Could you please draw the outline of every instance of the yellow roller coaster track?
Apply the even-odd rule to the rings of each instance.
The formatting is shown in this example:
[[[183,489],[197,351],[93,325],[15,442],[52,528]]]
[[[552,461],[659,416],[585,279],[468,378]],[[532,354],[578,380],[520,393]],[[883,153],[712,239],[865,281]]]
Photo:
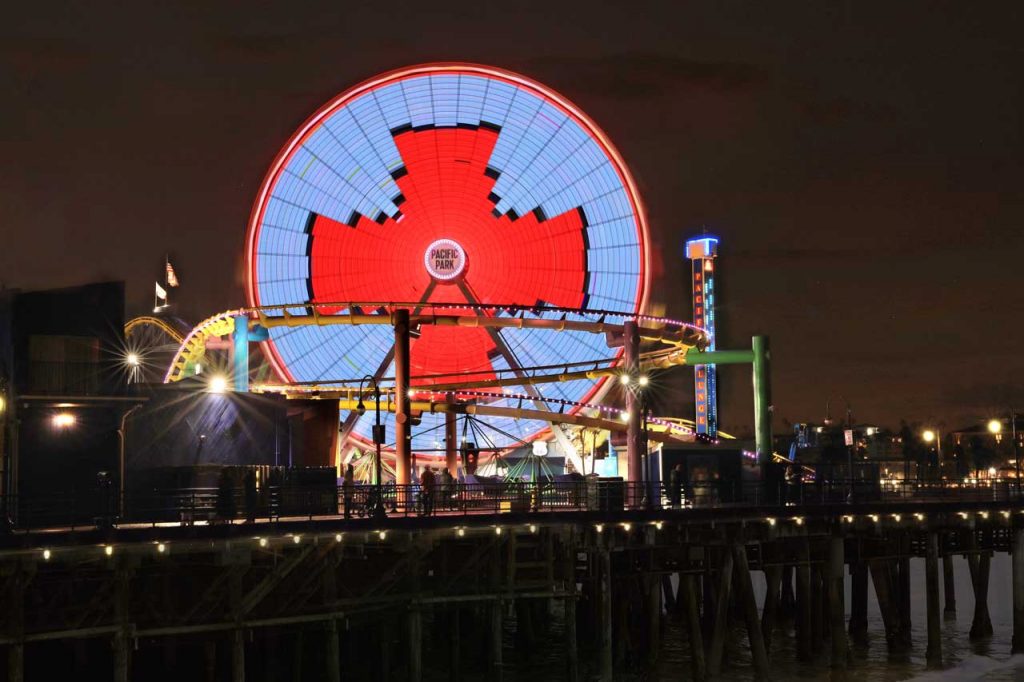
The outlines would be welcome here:
[[[604,321],[609,317],[637,321],[640,340],[663,344],[674,352],[645,353],[642,359],[646,367],[665,367],[686,363],[685,352],[692,348],[703,349],[708,345],[707,333],[702,329],[681,321],[614,311],[499,305],[460,305],[424,302],[408,303],[354,302],[264,306],[226,311],[201,322],[184,338],[164,380],[171,382],[184,379],[187,364],[204,349],[207,338],[231,334],[236,316],[247,315],[251,326],[259,325],[265,328],[306,326],[357,325],[394,325],[392,310],[399,308],[432,308],[446,312],[411,315],[410,321],[414,325],[456,326],[470,328],[488,328],[545,329],[557,332],[578,331],[615,337],[623,334],[623,325]],[[598,378],[614,373],[615,369],[609,368],[537,376],[529,378],[502,379],[472,383],[473,387],[513,385]],[[543,313],[562,314],[560,319],[525,317],[526,313]],[[507,318],[482,315],[483,311],[512,313]],[[596,321],[567,319],[569,315],[576,317],[596,317]],[[449,384],[446,390],[466,387],[470,384]],[[323,309],[348,311],[324,313]],[[376,309],[380,312],[366,313],[363,309]]]
[[[150,326],[157,327],[166,334],[176,343],[181,344],[185,338],[183,334],[164,320],[153,316],[141,316],[129,320],[125,325],[124,330],[125,336],[131,336],[137,330],[146,326]]]

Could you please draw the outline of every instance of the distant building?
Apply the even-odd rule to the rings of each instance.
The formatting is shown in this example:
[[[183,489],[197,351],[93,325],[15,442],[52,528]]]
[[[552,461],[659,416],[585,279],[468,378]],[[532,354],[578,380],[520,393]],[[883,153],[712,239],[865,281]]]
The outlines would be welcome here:
[[[124,328],[124,285],[120,282],[106,282],[71,288],[36,292],[0,291],[0,393],[3,403],[1,448],[3,491],[21,500],[64,497],[70,506],[77,495],[103,487],[116,492],[119,479],[119,430],[122,419],[140,400],[131,394],[126,380]],[[27,510],[9,506],[2,511],[10,518]]]

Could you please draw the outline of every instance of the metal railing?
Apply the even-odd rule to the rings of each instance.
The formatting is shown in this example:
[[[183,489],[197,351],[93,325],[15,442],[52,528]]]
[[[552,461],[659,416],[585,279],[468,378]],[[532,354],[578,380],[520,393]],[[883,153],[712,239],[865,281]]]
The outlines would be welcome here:
[[[435,516],[498,515],[509,513],[572,512],[605,513],[628,510],[703,509],[753,507],[765,509],[854,504],[905,503],[938,504],[957,502],[1012,502],[1022,498],[1013,480],[978,481],[970,483],[942,481],[873,482],[840,480],[811,482],[783,482],[773,486],[760,482],[716,481],[685,483],[674,489],[664,484],[629,483],[618,480],[591,479],[577,482],[505,482],[437,485],[429,494],[416,485],[385,484],[379,488],[386,517],[392,518]],[[372,485],[291,486],[179,488],[128,492],[121,501],[112,487],[43,495],[0,497],[0,511],[6,513],[9,528],[23,529],[103,527],[164,524],[189,525],[371,517],[375,508],[378,488]]]

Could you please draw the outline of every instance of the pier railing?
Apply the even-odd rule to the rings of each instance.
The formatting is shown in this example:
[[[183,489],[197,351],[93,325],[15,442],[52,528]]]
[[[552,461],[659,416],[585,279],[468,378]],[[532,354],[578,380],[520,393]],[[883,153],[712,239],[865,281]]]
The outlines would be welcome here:
[[[590,479],[581,481],[502,482],[437,484],[431,493],[425,493],[419,485],[334,485],[311,487],[281,486],[133,490],[119,500],[115,489],[103,488],[41,495],[0,497],[0,511],[8,529],[76,528],[166,524],[187,525],[306,519],[368,518],[380,513],[389,518],[424,516],[500,515],[508,513],[573,512],[604,513],[627,510],[682,510],[744,507],[775,508],[806,508],[824,505],[905,503],[938,504],[958,502],[1013,502],[1022,496],[1014,480],[870,482],[842,480],[769,484],[755,481],[701,481],[673,487],[662,483],[628,483],[620,480]]]

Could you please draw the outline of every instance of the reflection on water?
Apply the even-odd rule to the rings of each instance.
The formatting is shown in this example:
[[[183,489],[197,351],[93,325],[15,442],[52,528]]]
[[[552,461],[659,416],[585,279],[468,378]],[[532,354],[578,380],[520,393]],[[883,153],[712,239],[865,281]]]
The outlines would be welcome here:
[[[925,666],[926,616],[924,561],[919,559],[911,560],[912,608],[912,646],[911,651],[890,655],[886,646],[881,618],[872,588],[869,594],[869,644],[865,647],[851,646],[851,661],[848,671],[829,670],[829,644],[825,642],[819,659],[813,664],[798,663],[792,629],[778,628],[773,640],[771,661],[774,681],[791,679],[836,682],[847,680],[942,682],[957,680],[982,680],[986,682],[1024,682],[1024,656],[1009,656],[1012,628],[1012,610],[1010,560],[1007,554],[996,554],[992,558],[989,605],[994,634],[988,641],[973,644],[967,639],[973,613],[973,597],[966,561],[959,557],[955,560],[957,615],[944,620],[943,637],[944,671],[927,671]],[[654,670],[617,675],[616,680],[673,682],[691,678],[688,646],[682,624],[667,617],[659,660]],[[505,678],[523,682],[546,682],[564,679],[565,662],[561,651],[562,625],[560,618],[551,619],[547,635],[528,663],[520,660]],[[727,646],[723,674],[719,679],[734,682],[755,680],[744,629],[738,626]],[[753,574],[758,601],[762,603],[765,588],[760,574]],[[511,648],[512,630],[506,633],[507,653]],[[850,581],[847,575],[846,605],[848,614]]]

